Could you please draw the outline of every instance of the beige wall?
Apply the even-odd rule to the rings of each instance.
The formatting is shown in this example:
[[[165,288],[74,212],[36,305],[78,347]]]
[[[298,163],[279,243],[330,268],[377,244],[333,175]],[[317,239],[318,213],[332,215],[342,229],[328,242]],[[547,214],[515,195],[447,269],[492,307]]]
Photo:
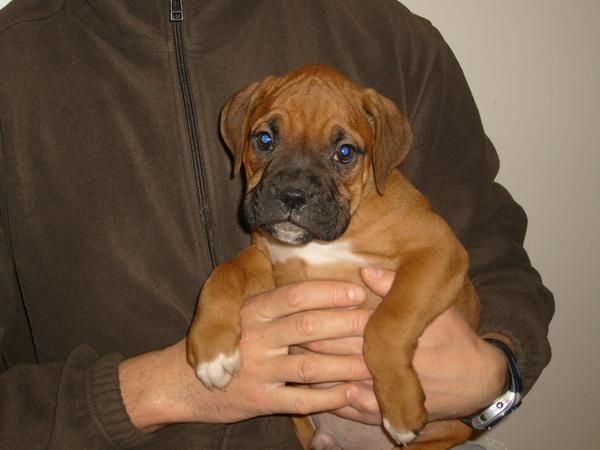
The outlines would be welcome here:
[[[490,450],[591,450],[600,448],[600,331],[600,63],[600,2],[596,0],[529,0],[525,1],[459,0],[403,0],[404,4],[414,12],[430,19],[447,39],[462,65],[478,103],[486,130],[497,147],[502,163],[499,179],[526,209],[530,223],[526,245],[533,262],[556,297],[557,312],[549,333],[555,356],[522,406],[510,419],[479,440]]]
[[[534,263],[557,298],[557,312],[549,333],[554,353],[553,360],[519,410],[508,420],[479,440],[490,450],[591,450],[600,448],[600,362],[599,339],[600,305],[600,105],[600,2],[596,0],[504,0],[403,0],[415,12],[428,18],[441,30],[460,60],[479,106],[488,133],[496,145],[503,164],[499,177],[528,212],[530,223],[526,246]],[[1,7],[8,0],[0,0]]]

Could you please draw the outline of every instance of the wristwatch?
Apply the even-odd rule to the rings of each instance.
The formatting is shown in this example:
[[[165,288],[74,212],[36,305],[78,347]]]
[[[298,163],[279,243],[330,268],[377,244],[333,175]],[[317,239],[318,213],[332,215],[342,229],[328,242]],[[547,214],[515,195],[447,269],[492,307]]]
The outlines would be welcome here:
[[[496,339],[486,338],[485,340],[502,351],[506,359],[508,365],[510,378],[507,391],[495,400],[491,405],[474,415],[460,418],[463,423],[477,430],[489,430],[521,405],[522,391],[522,384],[515,356],[508,346],[502,342]]]

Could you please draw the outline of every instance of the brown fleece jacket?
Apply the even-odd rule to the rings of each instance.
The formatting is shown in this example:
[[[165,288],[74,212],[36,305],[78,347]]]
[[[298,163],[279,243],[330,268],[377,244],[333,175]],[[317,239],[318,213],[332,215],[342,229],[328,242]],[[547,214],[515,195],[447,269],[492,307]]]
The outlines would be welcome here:
[[[396,102],[412,123],[415,143],[401,169],[430,200],[436,211],[445,217],[471,254],[471,275],[484,305],[480,332],[496,331],[512,338],[528,390],[551,358],[546,332],[553,312],[553,299],[530,264],[522,245],[526,226],[525,214],[504,189],[493,181],[499,167],[496,152],[484,133],[477,110],[458,63],[435,28],[393,0],[202,0],[185,2],[182,21],[171,21],[170,0],[87,1],[83,0],[15,0],[0,12],[0,405],[0,448],[298,448],[287,417],[266,417],[232,425],[176,425],[146,437],[130,424],[121,400],[117,377],[117,365],[122,358],[165,346],[185,336],[201,285],[215,264],[233,257],[250,239],[237,215],[243,180],[231,177],[231,163],[218,136],[218,115],[227,98],[247,83],[309,63],[328,63],[361,85],[373,87]]]

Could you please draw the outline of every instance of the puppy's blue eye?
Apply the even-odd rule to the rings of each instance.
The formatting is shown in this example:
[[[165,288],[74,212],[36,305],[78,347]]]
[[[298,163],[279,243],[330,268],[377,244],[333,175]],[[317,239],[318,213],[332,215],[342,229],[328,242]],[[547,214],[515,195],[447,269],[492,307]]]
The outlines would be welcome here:
[[[260,134],[259,137],[261,144],[265,145],[269,145],[272,141],[272,140],[271,136],[267,133],[266,132]]]
[[[259,132],[256,136],[256,138],[257,146],[260,150],[265,151],[272,149],[273,143],[273,139],[271,135],[267,132],[263,131],[264,132]]]
[[[346,164],[350,162],[354,159],[355,149],[352,145],[348,144],[342,144],[337,150],[334,156],[335,160],[343,164]]]

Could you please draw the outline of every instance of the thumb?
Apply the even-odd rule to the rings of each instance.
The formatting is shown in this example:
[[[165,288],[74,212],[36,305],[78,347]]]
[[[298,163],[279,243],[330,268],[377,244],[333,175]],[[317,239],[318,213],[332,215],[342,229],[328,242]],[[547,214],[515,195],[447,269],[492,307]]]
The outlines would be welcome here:
[[[361,276],[368,288],[376,294],[382,297],[386,295],[391,287],[396,275],[395,271],[374,267],[366,267],[361,269]]]

